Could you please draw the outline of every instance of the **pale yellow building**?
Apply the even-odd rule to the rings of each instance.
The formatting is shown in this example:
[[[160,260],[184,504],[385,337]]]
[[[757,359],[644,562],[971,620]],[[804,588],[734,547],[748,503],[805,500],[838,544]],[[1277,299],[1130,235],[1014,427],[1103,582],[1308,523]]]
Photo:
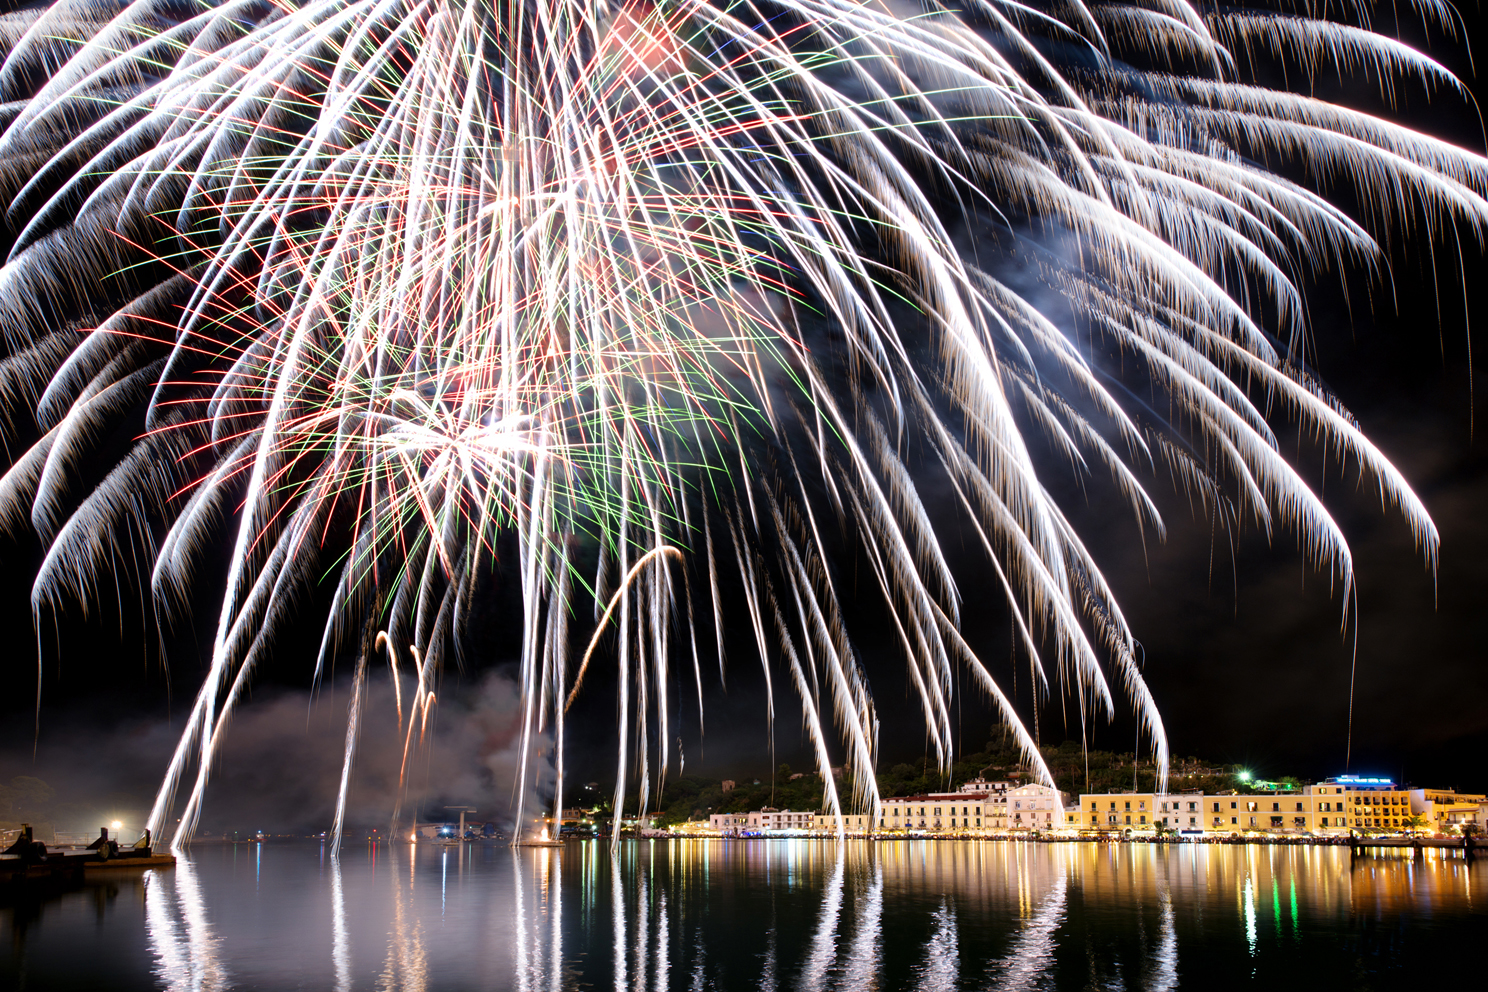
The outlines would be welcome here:
[[[1052,830],[1061,826],[1062,796],[1057,790],[1042,784],[1015,784],[974,779],[963,784],[957,792],[886,798],[882,801],[877,828],[879,833],[912,835],[933,834],[971,835],[976,836]],[[829,813],[818,816],[819,828],[828,831],[835,830],[835,820]],[[849,816],[846,828],[851,833],[853,816]]]
[[[1002,830],[1006,808],[1005,794],[994,790],[982,792],[939,793],[883,799],[878,829],[885,832],[910,834],[939,833],[986,834]]]
[[[1276,834],[1305,834],[1318,832],[1317,803],[1302,790],[1218,795],[1196,793],[1168,794],[1131,792],[1081,795],[1079,806],[1066,811],[1065,826],[1085,832],[1137,835],[1170,832],[1185,834],[1238,834],[1255,831]]]
[[[1481,831],[1484,825],[1482,809],[1488,801],[1488,796],[1476,794],[1463,794],[1451,789],[1414,789],[1409,792],[1412,812],[1426,820],[1423,829],[1438,833],[1454,830],[1459,831],[1468,824]]]
[[[842,832],[850,836],[864,836],[874,833],[873,816],[865,814],[845,814],[840,818],[843,822]],[[811,829],[815,833],[825,833],[834,834],[838,832],[838,817],[830,813],[815,813],[813,817]]]
[[[1237,833],[1257,832],[1300,835],[1318,833],[1322,825],[1318,815],[1318,802],[1303,789],[1280,792],[1270,791],[1250,794],[1204,795],[1204,828],[1212,833]]]
[[[1256,832],[1275,835],[1331,835],[1351,833],[1395,833],[1407,830],[1412,813],[1410,793],[1386,779],[1357,776],[1343,776],[1295,789],[1278,787],[1250,793],[1165,795],[1137,792],[1081,795],[1079,806],[1066,811],[1065,826],[1085,832],[1136,834],[1170,831],[1226,835]]]
[[[1081,794],[1078,808],[1066,810],[1065,827],[1087,831],[1127,833],[1156,833],[1159,829],[1176,830],[1202,829],[1202,794],[1173,795],[1152,793],[1124,792],[1100,794]]]
[[[1397,786],[1392,780],[1376,777],[1346,775],[1337,777],[1306,787],[1306,791],[1314,801],[1319,832],[1399,833],[1409,829],[1412,815],[1411,791]]]

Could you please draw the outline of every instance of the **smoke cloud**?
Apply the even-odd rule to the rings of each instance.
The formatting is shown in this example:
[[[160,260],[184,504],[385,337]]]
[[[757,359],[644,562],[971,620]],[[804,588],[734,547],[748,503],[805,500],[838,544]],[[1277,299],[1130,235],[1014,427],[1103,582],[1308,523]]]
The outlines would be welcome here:
[[[454,819],[447,806],[474,806],[473,820],[512,825],[522,764],[521,701],[517,684],[500,671],[487,673],[471,686],[446,686],[430,711],[426,727],[416,722],[406,770],[403,763],[408,717],[400,725],[394,687],[389,679],[368,679],[347,806],[347,829],[388,829],[394,809],[401,806],[401,822]],[[227,733],[209,781],[199,835],[239,832],[316,833],[332,826],[344,759],[351,682],[339,680],[314,696],[304,691],[269,691],[242,702]],[[47,727],[34,761],[29,749],[0,754],[0,821],[20,820],[19,813],[62,832],[90,833],[116,819],[124,822],[124,834],[140,828],[180,734],[180,721],[141,721],[104,730],[78,723],[66,728]],[[550,806],[555,782],[551,733],[529,741],[528,810]],[[405,677],[403,705],[408,709],[412,693]],[[177,795],[183,799],[191,786],[188,778]]]

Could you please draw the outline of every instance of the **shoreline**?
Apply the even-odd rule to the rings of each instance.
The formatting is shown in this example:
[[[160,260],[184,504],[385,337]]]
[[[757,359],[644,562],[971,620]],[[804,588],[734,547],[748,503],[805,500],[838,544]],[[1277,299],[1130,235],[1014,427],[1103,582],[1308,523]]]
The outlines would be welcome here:
[[[1076,836],[961,835],[922,835],[847,834],[842,840],[881,843],[935,841],[966,842],[996,841],[1053,844],[1084,843],[1115,844],[1144,844],[1166,846],[1201,845],[1238,846],[1347,847],[1356,851],[1367,849],[1385,849],[1421,852],[1428,850],[1458,851],[1473,857],[1485,846],[1483,842],[1468,838],[1430,837],[1426,838],[1382,837],[1314,837],[1258,836],[1176,837],[1100,835]],[[675,839],[698,840],[838,840],[837,835],[829,833],[781,833],[775,834],[675,834],[632,838],[638,840]]]

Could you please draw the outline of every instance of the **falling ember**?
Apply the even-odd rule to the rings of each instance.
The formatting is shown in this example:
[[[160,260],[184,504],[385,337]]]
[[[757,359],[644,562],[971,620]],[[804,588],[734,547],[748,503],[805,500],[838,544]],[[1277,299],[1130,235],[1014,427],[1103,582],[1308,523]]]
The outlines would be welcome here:
[[[219,746],[257,669],[314,588],[330,598],[314,678],[355,657],[338,824],[359,737],[388,725],[403,743],[402,782],[427,735],[451,647],[461,647],[494,570],[520,587],[523,775],[518,810],[531,806],[529,754],[551,732],[561,822],[566,707],[589,663],[615,666],[618,720],[614,837],[634,779],[642,812],[671,761],[677,665],[697,688],[732,625],[757,652],[771,700],[778,680],[799,694],[832,814],[849,803],[876,813],[877,712],[840,591],[880,601],[941,769],[951,766],[956,689],[968,675],[1047,781],[1032,734],[961,628],[962,588],[936,527],[950,513],[990,566],[1040,694],[1057,682],[1083,727],[1129,697],[1163,778],[1168,745],[1123,612],[1061,502],[1060,465],[1107,474],[1142,527],[1164,534],[1146,479],[1171,474],[1221,522],[1293,529],[1307,559],[1353,597],[1351,550],[1319,496],[1282,453],[1270,418],[1290,416],[1379,487],[1434,564],[1438,533],[1410,485],[1306,369],[1301,281],[1315,271],[1380,257],[1373,234],[1320,196],[1257,164],[1276,157],[1292,174],[1353,183],[1371,218],[1414,209],[1481,228],[1488,215],[1488,160],[1382,118],[1260,85],[1229,49],[1261,47],[1311,79],[1321,59],[1452,92],[1462,88],[1441,65],[1389,38],[1322,20],[1175,4],[932,6],[901,18],[887,2],[663,0],[614,4],[207,0],[191,5],[144,1],[79,17],[75,3],[11,13],[0,162],[14,242],[0,276],[0,441],[14,459],[0,481],[0,526],[45,548],[31,595],[36,615],[99,598],[119,563],[147,561],[153,616],[175,626],[222,582],[209,664],[146,827],[158,834],[187,785],[177,841],[193,833]],[[376,652],[386,650],[397,714],[360,706]],[[103,440],[138,415],[146,428],[107,466]],[[849,587],[835,568],[838,534],[854,541],[862,567]],[[829,772],[836,737],[852,794]],[[1419,8],[1452,29],[1448,7]]]

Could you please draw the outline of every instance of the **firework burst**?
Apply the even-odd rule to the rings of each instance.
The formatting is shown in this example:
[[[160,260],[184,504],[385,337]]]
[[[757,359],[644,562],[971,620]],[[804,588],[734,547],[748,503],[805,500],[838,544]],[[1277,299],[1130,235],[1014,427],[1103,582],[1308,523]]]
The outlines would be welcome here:
[[[939,762],[950,762],[953,675],[968,670],[1046,778],[1033,738],[960,629],[961,594],[921,495],[928,478],[950,494],[993,569],[1042,693],[1062,685],[1085,721],[1112,712],[1114,683],[1130,697],[1163,769],[1167,745],[1119,606],[1043,477],[1051,452],[1080,472],[1106,472],[1145,528],[1163,529],[1143,479],[1170,470],[1217,514],[1295,530],[1310,561],[1352,588],[1349,548],[1323,503],[1280,453],[1267,416],[1291,415],[1371,477],[1434,561],[1437,532],[1407,483],[1298,361],[1306,334],[1299,276],[1378,257],[1370,231],[1315,193],[1244,156],[1260,151],[1354,183],[1374,220],[1485,218],[1488,161],[1384,119],[1251,82],[1231,52],[1261,50],[1313,74],[1330,65],[1441,89],[1459,84],[1431,58],[1369,31],[1366,6],[1339,25],[1299,11],[1211,14],[1190,3],[930,6],[912,11],[853,0],[460,3],[453,0],[141,0],[128,6],[66,1],[2,17],[0,174],[10,256],[0,275],[2,438],[16,456],[0,482],[0,525],[38,533],[47,551],[32,593],[37,612],[96,597],[98,575],[139,559],[163,622],[195,605],[195,577],[224,527],[233,539],[209,668],[149,823],[158,830],[194,769],[180,836],[190,835],[228,718],[292,603],[318,582],[335,583],[319,664],[346,650],[358,658],[346,757],[352,761],[371,659],[389,664],[408,754],[423,734],[449,649],[459,650],[480,581],[504,540],[520,587],[525,733],[556,735],[561,797],[563,715],[592,663],[619,665],[618,816],[633,772],[642,792],[668,765],[674,663],[700,683],[704,656],[723,654],[724,588],[737,586],[770,688],[781,675],[800,696],[831,807],[875,807],[875,706],[847,627],[825,530],[853,533],[895,630]],[[1172,407],[1166,421],[1131,399],[1098,356],[1111,348]],[[99,441],[120,416],[143,409],[147,429],[98,477]],[[841,796],[827,767],[834,738],[845,751],[853,794]],[[1052,292],[1077,316],[1061,327],[1040,304]],[[1421,13],[1453,29],[1451,9],[1423,2]],[[573,611],[594,602],[593,631]]]

